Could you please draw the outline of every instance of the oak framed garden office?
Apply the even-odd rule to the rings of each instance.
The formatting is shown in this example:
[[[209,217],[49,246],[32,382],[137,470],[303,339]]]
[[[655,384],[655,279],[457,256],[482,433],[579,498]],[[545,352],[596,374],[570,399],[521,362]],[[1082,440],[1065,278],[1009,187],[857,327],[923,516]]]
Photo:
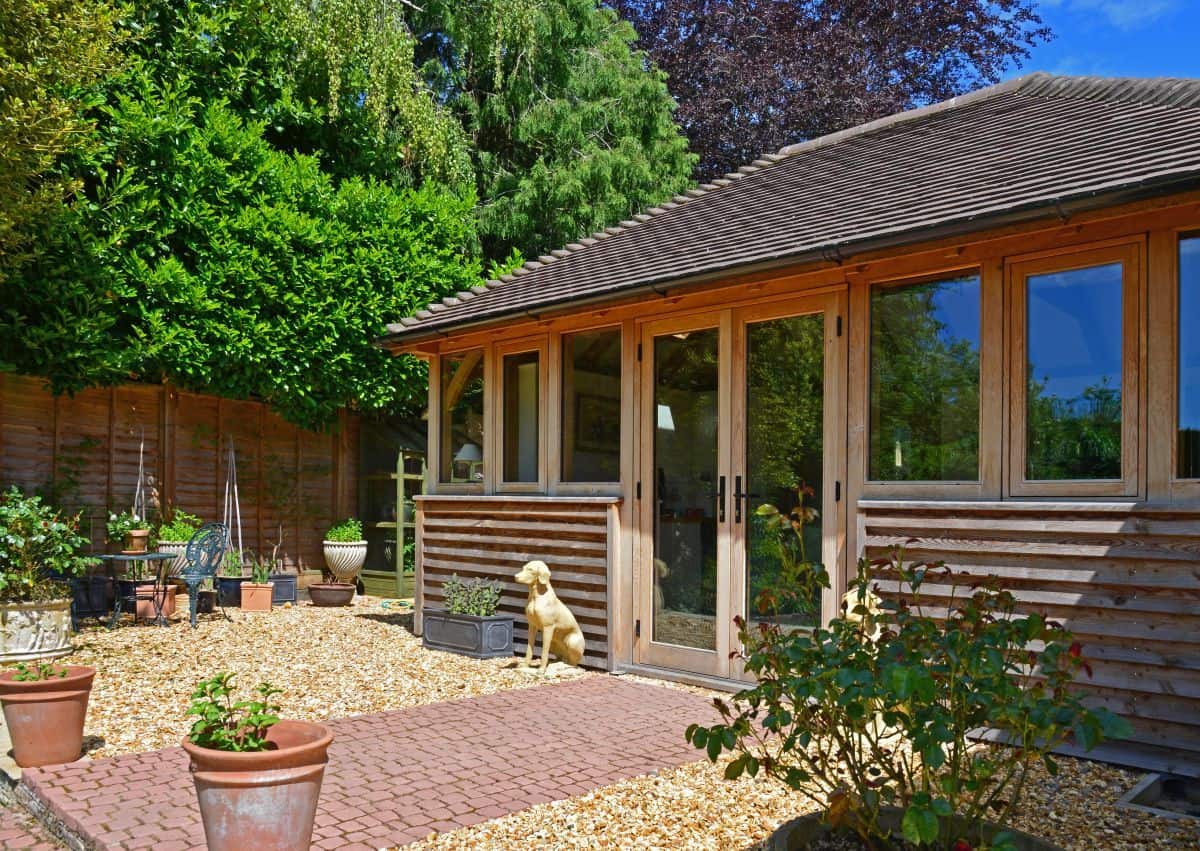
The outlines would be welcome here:
[[[805,540],[831,570],[835,586],[820,603],[828,618],[856,557],[914,536],[910,549],[969,574],[1000,576],[1022,603],[1069,623],[1095,661],[1092,698],[1135,719],[1136,737],[1121,747],[1124,761],[1186,769],[1200,753],[1200,235],[1200,81],[1078,78],[1035,75],[786,149],[739,171],[391,326],[383,344],[430,362],[429,492],[418,507],[419,594],[435,602],[449,573],[507,577],[527,558],[544,558],[554,569],[558,593],[580,614],[591,664],[713,682],[737,680],[732,621],[773,568],[758,507],[811,508]],[[517,611],[523,600],[510,583],[503,605]]]

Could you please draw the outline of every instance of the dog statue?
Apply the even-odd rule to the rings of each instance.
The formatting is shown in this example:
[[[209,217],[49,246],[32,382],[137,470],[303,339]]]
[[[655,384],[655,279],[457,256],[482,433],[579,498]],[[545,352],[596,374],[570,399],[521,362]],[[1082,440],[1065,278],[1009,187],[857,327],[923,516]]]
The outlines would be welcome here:
[[[567,607],[559,600],[550,583],[550,569],[544,562],[536,560],[526,563],[516,575],[516,582],[529,586],[529,596],[525,611],[528,619],[528,637],[525,666],[530,667],[533,663],[534,642],[539,631],[542,635],[542,653],[539,667],[543,673],[547,670],[550,652],[559,660],[571,666],[578,665],[584,653],[584,637],[575,618]]]

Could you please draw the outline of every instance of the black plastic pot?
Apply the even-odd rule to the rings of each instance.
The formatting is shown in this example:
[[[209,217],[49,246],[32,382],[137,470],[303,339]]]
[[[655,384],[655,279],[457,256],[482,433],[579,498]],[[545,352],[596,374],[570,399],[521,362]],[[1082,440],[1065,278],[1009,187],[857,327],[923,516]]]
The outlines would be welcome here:
[[[210,614],[215,611],[216,605],[217,592],[213,590],[201,590],[197,592],[197,614]]]
[[[243,582],[247,581],[247,577],[216,577],[218,596],[223,607],[239,607],[241,602],[241,586]]]
[[[831,832],[830,826],[822,822],[820,813],[814,813],[786,822],[766,839],[760,847],[765,851],[801,851],[808,848],[812,842]],[[1017,851],[1064,851],[1059,846],[1015,829],[984,822],[982,829],[983,838],[989,842],[995,834],[1003,831],[1009,834]],[[898,835],[901,830],[903,810],[893,807],[883,807],[880,814],[880,826]],[[981,827],[968,824],[960,818],[956,826],[964,837],[971,839],[979,837]]]
[[[272,605],[278,605],[289,602],[295,604],[297,600],[297,574],[282,572],[270,574],[270,580],[273,584]]]
[[[110,590],[109,581],[106,576],[84,576],[71,579],[74,612],[76,617],[98,617],[107,613],[110,608]]]
[[[489,616],[479,616],[452,613],[442,609],[423,608],[422,644],[426,648],[453,652],[479,659],[512,656],[514,615],[508,614],[497,614]]]

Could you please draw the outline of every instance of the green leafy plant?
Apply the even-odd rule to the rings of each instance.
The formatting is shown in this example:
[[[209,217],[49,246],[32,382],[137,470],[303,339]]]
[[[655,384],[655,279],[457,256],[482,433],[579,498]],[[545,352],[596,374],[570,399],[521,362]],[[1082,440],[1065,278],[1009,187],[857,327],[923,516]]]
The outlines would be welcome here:
[[[236,550],[227,550],[222,560],[221,575],[227,578],[239,578],[243,576],[243,566],[240,554]]]
[[[156,530],[156,540],[160,542],[187,542],[203,523],[200,517],[178,510],[173,510],[170,514],[170,519],[161,523]]]
[[[330,528],[324,539],[331,542],[346,543],[353,543],[362,541],[362,522],[354,518],[348,518]]]
[[[130,532],[137,530],[147,529],[148,525],[137,515],[127,511],[110,513],[106,525],[107,539],[109,543],[116,544],[122,543]]]
[[[815,522],[819,516],[817,509],[807,503],[816,496],[810,486],[802,485],[795,489],[796,504],[786,515],[774,504],[762,504],[756,510],[756,516],[761,519],[764,534],[762,546],[774,553],[779,562],[779,572],[776,580],[762,588],[756,597],[755,605],[761,615],[772,613],[778,618],[782,611],[799,613],[815,623],[820,611],[821,590],[829,587],[828,575],[822,563],[808,559],[805,543],[805,527]]]
[[[249,563],[251,571],[252,582],[256,584],[267,584],[270,580],[270,576],[276,569],[276,565],[275,560],[254,556]]]
[[[480,579],[460,580],[455,573],[451,579],[446,580],[443,586],[444,602],[447,611],[454,614],[465,614],[486,617],[495,614],[500,602],[501,588],[499,582]]]
[[[1013,595],[989,582],[966,588],[943,563],[905,562],[899,547],[886,558],[861,562],[846,601],[847,611],[824,628],[789,632],[768,621],[751,628],[739,621],[745,669],[756,677],[756,685],[716,704],[724,723],[689,726],[685,736],[715,761],[724,750],[736,754],[725,771],[728,778],[764,771],[815,802],[831,825],[857,834],[869,848],[892,849],[898,840],[880,825],[881,807],[894,806],[903,810],[902,839],[917,846],[1006,849],[1012,845],[1004,833],[985,841],[984,820],[1003,825],[1019,802],[1029,769],[1040,760],[1054,774],[1053,749],[1069,740],[1088,751],[1105,738],[1128,735],[1128,723],[1102,709],[1088,710],[1070,687],[1078,672],[1091,673],[1069,631],[1037,614],[1017,616]],[[896,585],[900,599],[881,601],[870,586],[878,578]],[[969,738],[971,731],[990,727],[1007,745],[983,745]]]
[[[13,680],[20,682],[30,682],[43,681],[55,678],[66,678],[70,671],[65,667],[55,665],[51,663],[39,663],[31,667],[20,661],[17,665]]]
[[[253,690],[253,698],[234,702],[233,697],[233,673],[223,672],[198,684],[191,696],[192,702],[187,714],[197,716],[188,735],[189,741],[198,746],[216,750],[240,752],[255,752],[271,749],[267,737],[269,729],[279,721],[280,706],[272,699],[283,692],[264,681]]]
[[[91,542],[80,533],[78,516],[66,517],[36,496],[25,496],[15,487],[0,496],[0,599],[12,601],[36,601],[60,598],[66,595],[66,590],[59,579],[81,575],[97,560],[80,554]]]

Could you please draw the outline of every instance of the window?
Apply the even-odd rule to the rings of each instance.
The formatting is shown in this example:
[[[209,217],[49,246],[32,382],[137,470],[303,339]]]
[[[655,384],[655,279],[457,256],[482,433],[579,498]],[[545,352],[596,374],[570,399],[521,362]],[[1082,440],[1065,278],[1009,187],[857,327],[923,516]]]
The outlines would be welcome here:
[[[981,295],[980,277],[971,275],[914,284],[872,286],[870,300],[869,480],[877,481],[979,481],[979,419]]]
[[[562,467],[561,478],[563,482],[617,482],[620,478],[621,401],[621,333],[618,328],[564,335],[562,349]]]
[[[1122,444],[1123,272],[1121,263],[1109,264],[1029,276],[1026,281],[1027,342],[1026,405],[1026,480],[1065,480],[1118,479],[1121,475]]]
[[[1181,240],[1179,254],[1178,331],[1178,416],[1176,454],[1176,477],[1182,479],[1200,479],[1200,326],[1200,235]]]
[[[441,359],[440,405],[441,409],[440,476],[444,483],[482,483],[484,454],[484,366],[483,351],[478,349],[459,354],[446,356]]]
[[[503,482],[539,482],[541,458],[539,385],[540,379],[540,355],[538,351],[528,351],[504,356],[502,360],[503,424]]]

